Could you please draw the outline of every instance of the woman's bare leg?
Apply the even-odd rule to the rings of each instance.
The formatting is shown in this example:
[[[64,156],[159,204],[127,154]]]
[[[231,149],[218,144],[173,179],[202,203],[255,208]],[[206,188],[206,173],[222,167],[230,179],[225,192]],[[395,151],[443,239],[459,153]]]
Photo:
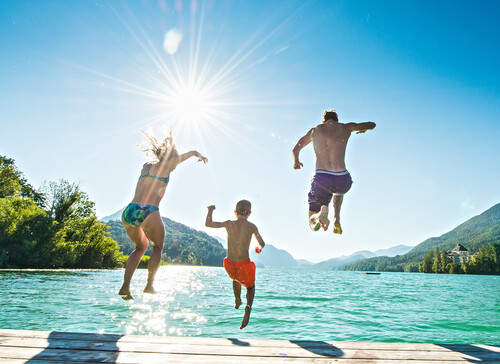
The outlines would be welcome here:
[[[124,280],[121,288],[118,294],[122,296],[123,299],[128,300],[132,300],[133,298],[130,292],[130,285],[132,277],[139,263],[147,248],[148,244],[148,240],[140,226],[130,225],[124,222],[122,222],[129,237],[135,245],[137,247],[135,249],[130,255],[125,266]]]
[[[156,293],[153,287],[154,279],[160,263],[165,235],[165,229],[159,211],[155,211],[146,218],[142,225],[145,234],[152,245],[153,251],[150,257],[148,265],[148,274],[147,283],[144,292],[149,293]]]

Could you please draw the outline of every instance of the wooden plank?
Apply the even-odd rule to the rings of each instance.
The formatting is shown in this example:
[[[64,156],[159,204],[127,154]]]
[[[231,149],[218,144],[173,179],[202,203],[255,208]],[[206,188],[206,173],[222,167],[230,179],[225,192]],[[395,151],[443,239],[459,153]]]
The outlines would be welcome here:
[[[352,350],[341,348],[333,355],[327,352],[319,352],[308,351],[301,348],[253,348],[249,347],[239,348],[196,345],[185,346],[187,345],[170,344],[166,346],[158,344],[130,343],[100,343],[84,341],[74,341],[68,344],[64,342],[47,342],[43,339],[37,339],[37,342],[32,341],[22,345],[3,343],[0,347],[0,357],[5,357],[7,352],[27,353],[26,349],[38,351],[43,354],[55,352],[72,352],[74,357],[83,355],[80,360],[94,360],[101,361],[105,359],[113,358],[120,354],[139,354],[143,355],[162,354],[201,355],[219,357],[230,357],[234,360],[240,361],[242,357],[263,358],[286,358],[307,359],[330,358],[381,360],[456,360],[489,360],[500,359],[496,353],[486,352],[479,355],[471,355],[457,352],[415,351],[377,350]],[[31,357],[19,357],[14,358],[24,358],[28,359]]]
[[[109,334],[67,333],[0,329],[0,360],[30,360],[52,362],[121,362],[126,363],[145,362],[149,364],[157,362],[184,362],[259,363],[274,362],[307,363],[330,363],[334,361],[391,362],[419,361],[426,362],[456,362],[473,361],[500,362],[500,351],[498,346],[480,345],[453,345],[337,342],[270,340],[248,340],[188,337],[125,336]]]
[[[326,359],[298,358],[274,357],[239,357],[237,358],[230,356],[196,355],[152,353],[108,353],[108,356],[102,355],[96,356],[94,352],[71,350],[45,349],[45,350],[30,349],[28,352],[21,356],[18,350],[8,358],[4,357],[0,360],[23,362],[27,361],[34,362],[80,363],[112,362],[119,364],[142,363],[154,364],[157,363],[173,363],[177,364],[194,363],[210,363],[233,364],[236,362],[239,364],[263,364],[268,363],[311,364],[352,363],[408,363],[408,360],[394,359],[377,360],[375,359],[357,359],[353,360],[344,358]],[[462,359],[458,360],[452,360],[440,359],[435,361],[427,360],[411,360],[411,364],[420,363],[470,363],[470,361]]]
[[[150,344],[154,343],[165,344],[198,344],[222,346],[228,346],[277,347],[295,347],[300,346],[306,348],[322,347],[326,344],[336,347],[340,347],[349,349],[392,350],[410,351],[415,350],[419,351],[423,350],[434,351],[451,351],[480,352],[486,350],[492,351],[500,353],[500,346],[484,345],[442,344],[400,343],[356,342],[317,341],[299,340],[290,340],[237,339],[225,338],[187,337],[161,336],[129,335],[82,333],[68,332],[54,332],[23,330],[18,330],[0,329],[0,341],[2,337],[21,337],[44,338],[68,340],[88,340],[104,342],[142,342]]]

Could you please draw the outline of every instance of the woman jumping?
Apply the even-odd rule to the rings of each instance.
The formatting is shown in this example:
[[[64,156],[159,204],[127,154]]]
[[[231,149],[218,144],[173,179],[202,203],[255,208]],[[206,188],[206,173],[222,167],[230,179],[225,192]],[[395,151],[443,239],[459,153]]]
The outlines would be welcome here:
[[[126,263],[123,284],[118,294],[125,300],[133,300],[130,290],[130,285],[132,277],[148,246],[148,239],[153,249],[148,265],[148,277],[144,293],[155,293],[153,283],[161,258],[165,233],[164,225],[159,212],[159,204],[163,197],[172,171],[181,163],[193,156],[206,163],[208,159],[195,150],[179,155],[172,138],[171,133],[161,144],[154,137],[144,133],[152,146],[146,152],[152,152],[157,161],[144,163],[136,188],[133,200],[124,210],[122,216],[122,222],[129,237],[136,246],[135,250],[131,253]]]

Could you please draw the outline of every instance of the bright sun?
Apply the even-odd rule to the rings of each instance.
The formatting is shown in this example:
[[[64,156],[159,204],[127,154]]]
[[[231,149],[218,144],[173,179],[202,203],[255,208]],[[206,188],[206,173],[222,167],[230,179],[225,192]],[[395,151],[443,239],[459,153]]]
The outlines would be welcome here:
[[[176,90],[177,92],[169,101],[170,106],[174,119],[183,123],[187,123],[191,124],[195,123],[199,123],[208,116],[210,107],[210,99],[208,94],[201,89],[194,86],[187,86]]]

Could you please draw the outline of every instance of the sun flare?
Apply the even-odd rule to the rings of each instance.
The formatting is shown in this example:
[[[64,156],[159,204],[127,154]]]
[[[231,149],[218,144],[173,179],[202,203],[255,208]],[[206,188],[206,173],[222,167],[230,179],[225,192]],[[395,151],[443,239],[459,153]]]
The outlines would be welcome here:
[[[168,107],[171,109],[173,118],[182,123],[186,123],[190,124],[203,122],[207,117],[210,111],[210,95],[206,91],[194,86],[187,86],[176,90],[176,93],[168,101]]]

